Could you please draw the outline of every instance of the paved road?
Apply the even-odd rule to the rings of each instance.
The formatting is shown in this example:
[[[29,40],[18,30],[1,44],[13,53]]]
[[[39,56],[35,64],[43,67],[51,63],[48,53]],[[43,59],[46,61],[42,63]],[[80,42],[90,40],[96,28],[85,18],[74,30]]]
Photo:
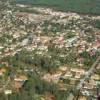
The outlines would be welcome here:
[[[100,55],[95,62],[88,71],[88,73],[87,71],[83,79],[81,79],[79,84],[77,85],[76,89],[78,90],[82,88],[82,86],[86,80],[87,79],[92,75],[100,60]]]
[[[82,87],[82,86],[86,80],[87,79],[92,75],[95,69],[99,63],[100,59],[100,55],[95,62],[88,71],[88,73],[87,71],[84,77],[84,78],[81,79],[79,84],[76,86],[76,90],[80,90]],[[71,100],[75,99],[73,94],[71,92],[67,99],[68,100],[69,100],[70,97],[70,100]],[[77,100],[77,99],[76,98],[76,100]]]

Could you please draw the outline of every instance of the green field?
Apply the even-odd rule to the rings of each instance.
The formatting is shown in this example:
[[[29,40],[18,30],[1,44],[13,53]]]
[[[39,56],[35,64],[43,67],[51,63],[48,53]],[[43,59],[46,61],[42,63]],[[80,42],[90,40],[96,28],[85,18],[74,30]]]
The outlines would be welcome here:
[[[30,4],[40,6],[54,7],[55,9],[65,11],[70,11],[82,13],[95,14],[100,14],[100,0],[16,0],[17,3],[26,4]]]

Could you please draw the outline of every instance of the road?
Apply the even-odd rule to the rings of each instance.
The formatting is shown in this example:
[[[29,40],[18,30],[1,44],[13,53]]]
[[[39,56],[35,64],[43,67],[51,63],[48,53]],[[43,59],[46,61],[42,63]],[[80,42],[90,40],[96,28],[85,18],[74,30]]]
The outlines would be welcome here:
[[[77,85],[76,89],[79,90],[83,87],[82,86],[86,80],[87,79],[92,75],[100,60],[100,55],[95,62],[88,71],[88,73],[87,71],[83,79],[81,79],[79,84]]]
[[[99,63],[100,60],[100,56],[98,57],[94,64],[91,66],[91,68],[88,70],[88,72],[86,72],[85,76],[80,80],[80,83],[76,86],[76,90],[78,90],[79,91],[82,87],[83,84],[84,84],[85,81],[94,73],[94,71]],[[70,95],[68,96],[67,100],[69,100],[69,98],[72,98],[70,100],[76,99],[75,100],[79,100],[74,98],[74,95],[71,92]],[[72,96],[70,97],[70,96]]]

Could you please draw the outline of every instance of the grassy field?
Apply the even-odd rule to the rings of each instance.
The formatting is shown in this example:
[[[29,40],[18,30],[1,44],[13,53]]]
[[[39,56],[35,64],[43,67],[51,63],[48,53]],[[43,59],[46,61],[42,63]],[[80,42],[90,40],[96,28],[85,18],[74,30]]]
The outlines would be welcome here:
[[[100,14],[100,0],[16,0],[17,3],[28,4],[36,5],[41,6],[46,6],[51,7],[49,6],[53,7],[58,10],[66,11],[70,11],[82,13],[96,14]]]

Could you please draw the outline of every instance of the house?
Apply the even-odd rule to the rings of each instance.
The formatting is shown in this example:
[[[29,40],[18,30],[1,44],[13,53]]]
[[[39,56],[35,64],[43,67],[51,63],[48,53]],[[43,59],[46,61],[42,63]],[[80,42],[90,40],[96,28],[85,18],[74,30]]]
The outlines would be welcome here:
[[[12,94],[12,90],[4,90],[4,93],[5,95]]]
[[[86,100],[88,99],[84,96],[80,96],[78,100]]]
[[[89,91],[85,90],[81,92],[83,93],[82,94],[85,96],[90,96],[90,95]],[[86,98],[86,100],[87,100],[87,99]]]
[[[100,41],[95,41],[97,42],[93,44],[93,47],[96,51],[100,46]]]
[[[24,39],[21,44],[23,46],[27,45],[28,43],[28,39]]]
[[[84,75],[85,74],[85,70],[83,69],[71,68],[71,71],[76,73],[80,73],[78,74]]]
[[[85,47],[84,46],[80,46],[79,48],[78,46],[78,53],[83,53],[81,52],[85,51]]]
[[[48,73],[43,76],[42,79],[48,82],[52,82],[57,83],[59,80],[62,74],[62,72],[57,72],[53,74],[50,74]]]
[[[91,76],[91,79],[98,80],[100,80],[100,76],[97,74],[95,74]]]
[[[50,37],[45,36],[41,36],[40,38],[40,42],[43,44],[49,43],[50,39]]]
[[[85,83],[83,88],[86,89],[90,90],[94,88],[93,84],[89,83]]]
[[[76,79],[80,79],[81,77],[82,76],[78,73],[76,73],[75,77]]]
[[[0,76],[3,76],[6,72],[7,70],[5,68],[1,68],[0,71]]]
[[[19,89],[22,88],[22,87],[24,83],[25,82],[16,82],[18,81],[14,82],[13,86],[15,89]]]
[[[71,44],[75,43],[77,41],[77,37],[74,37],[67,40],[67,42]]]
[[[69,70],[68,73],[67,71],[63,77],[64,79],[69,78],[73,77],[72,76],[72,74]]]
[[[25,76],[23,75],[19,76],[17,76],[14,78],[14,82],[13,87],[17,89],[20,89],[23,85],[25,82],[26,81],[29,79]]]
[[[65,70],[66,72],[68,68],[65,66],[60,66],[59,69],[59,71],[65,72]]]
[[[62,72],[58,72],[60,71],[56,72],[55,74],[52,74],[51,79],[52,82],[57,83],[59,80],[62,74]]]
[[[29,79],[25,76],[23,75],[19,76],[17,78],[17,75],[14,79],[14,81],[25,81]]]
[[[4,48],[3,46],[0,46],[0,50]]]
[[[51,80],[51,75],[52,74],[48,73],[44,75],[42,79],[48,82],[52,81]]]

